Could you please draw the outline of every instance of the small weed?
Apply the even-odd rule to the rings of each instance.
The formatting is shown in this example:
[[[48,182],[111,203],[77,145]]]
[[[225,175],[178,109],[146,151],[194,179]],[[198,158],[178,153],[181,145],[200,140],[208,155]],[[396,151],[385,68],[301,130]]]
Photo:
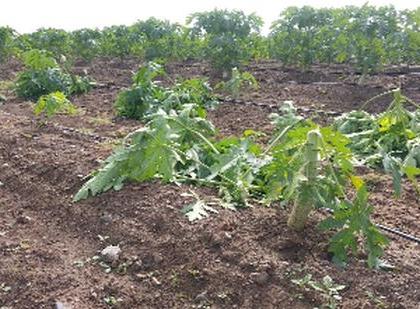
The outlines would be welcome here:
[[[180,276],[178,272],[174,271],[172,271],[172,275],[170,277],[170,281],[172,286],[175,287],[179,287],[180,281]]]
[[[103,299],[106,305],[107,304],[109,306],[114,306],[118,303],[122,301],[122,299],[121,298],[117,298],[114,296],[111,295],[104,297],[104,299]]]
[[[196,280],[200,279],[201,275],[200,271],[196,269],[192,269],[188,270],[188,273]]]
[[[259,86],[257,81],[251,73],[247,72],[241,72],[236,68],[232,69],[231,79],[226,82],[223,81],[216,85],[216,89],[220,89],[230,95],[234,98],[238,98],[241,92],[242,91],[251,89],[253,90],[257,90]]]
[[[325,301],[320,308],[333,309],[337,308],[337,304],[341,299],[339,292],[345,288],[345,285],[341,285],[334,283],[331,277],[327,275],[327,276],[323,277],[322,281],[318,282],[319,281],[312,280],[312,276],[313,275],[309,274],[304,277],[300,279],[293,279],[292,282],[297,285],[301,288],[307,290],[310,288],[320,293],[322,297]]]
[[[385,297],[380,295],[376,295],[372,292],[368,291],[366,291],[366,294],[370,301],[374,303],[377,308],[385,309],[390,307],[386,304],[384,302]]]

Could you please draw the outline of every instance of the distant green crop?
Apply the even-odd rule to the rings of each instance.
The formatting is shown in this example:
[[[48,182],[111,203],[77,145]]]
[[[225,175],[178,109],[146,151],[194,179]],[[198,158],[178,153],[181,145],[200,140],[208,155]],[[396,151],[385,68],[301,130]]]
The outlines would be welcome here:
[[[8,27],[0,27],[0,62],[4,60],[32,49],[45,49],[57,59],[64,57],[72,61],[79,59],[91,60],[97,57],[134,57],[149,61],[162,59],[166,61],[203,60],[209,61],[215,72],[227,79],[233,67],[240,67],[253,60],[268,59],[278,59],[284,65],[296,65],[305,69],[318,64],[347,64],[363,75],[377,72],[390,65],[412,65],[420,63],[420,9],[406,10],[397,10],[392,6],[377,7],[366,4],[360,7],[348,6],[337,8],[289,7],[281,12],[278,19],[272,23],[270,34],[264,37],[260,32],[263,24],[262,19],[254,14],[247,14],[238,10],[216,10],[191,14],[186,21],[186,26],[152,17],[145,20],[140,20],[131,25],[114,25],[99,29],[84,29],[68,32],[61,29],[43,28],[31,33],[20,34]]]
[[[352,65],[363,74],[375,72],[390,64],[411,64],[420,61],[420,38],[418,34],[420,29],[419,10],[398,11],[392,6],[376,7],[366,4],[360,7],[351,6],[330,9],[322,8],[318,9],[308,6],[300,7],[290,7],[282,12],[279,19],[273,23],[269,37],[269,50],[270,56],[281,60],[285,65],[296,64],[306,69],[317,63],[347,63]]]
[[[15,51],[13,42],[14,42],[16,35],[15,31],[12,28],[8,27],[0,27],[0,63],[6,61],[9,57],[13,55]]]
[[[240,11],[235,10],[231,11],[217,9],[212,11],[192,14],[188,17],[187,23],[192,25],[192,32],[198,36],[202,37],[205,43],[204,52],[205,58],[209,60],[216,71],[220,73],[229,74],[232,68],[240,66],[251,59],[252,53],[251,34],[258,34],[263,24],[262,19],[254,14],[247,15]]]
[[[18,76],[16,84],[16,92],[18,96],[27,99],[36,101],[40,97],[47,94],[58,91],[67,93],[69,88],[72,83],[71,77],[64,73],[58,68],[49,68],[45,70],[33,70],[21,72]]]

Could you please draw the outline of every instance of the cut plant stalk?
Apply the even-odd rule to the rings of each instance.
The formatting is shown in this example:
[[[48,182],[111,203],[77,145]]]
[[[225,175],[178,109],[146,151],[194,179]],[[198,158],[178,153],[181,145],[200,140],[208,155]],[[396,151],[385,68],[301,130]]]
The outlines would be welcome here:
[[[299,231],[303,230],[309,215],[314,205],[314,194],[313,194],[319,172],[320,150],[322,139],[321,133],[317,130],[311,130],[307,135],[307,142],[305,146],[305,164],[303,170],[302,180],[300,182],[299,187],[291,213],[288,220],[288,226],[294,230]]]

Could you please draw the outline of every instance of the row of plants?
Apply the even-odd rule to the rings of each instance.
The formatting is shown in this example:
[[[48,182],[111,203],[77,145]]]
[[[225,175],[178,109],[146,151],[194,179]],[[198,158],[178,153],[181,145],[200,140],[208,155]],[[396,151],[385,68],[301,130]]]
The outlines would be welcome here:
[[[399,11],[392,6],[376,7],[366,4],[361,7],[351,6],[340,8],[318,9],[307,6],[301,8],[291,7],[282,12],[279,19],[272,25],[269,42],[270,46],[269,50],[272,57],[276,58],[287,64],[296,64],[307,68],[316,63],[351,63],[364,74],[377,71],[385,65],[396,64],[418,64],[420,60],[420,9]]]
[[[13,87],[18,97],[37,102],[34,111],[36,115],[45,114],[48,118],[59,112],[71,114],[76,112],[75,106],[71,104],[67,97],[88,92],[97,84],[88,76],[79,76],[71,73],[67,62],[63,58],[63,63],[59,63],[50,52],[34,49],[22,54],[21,58],[24,65],[23,71],[19,72]],[[150,62],[133,75],[133,83],[131,87],[120,92],[115,103],[115,108],[119,116],[140,120],[156,112],[160,108],[167,110],[175,109],[184,104],[193,102],[201,107],[201,112],[205,113],[205,108],[213,108],[218,104],[218,100],[207,80],[198,78],[178,81],[171,87],[163,87],[156,78],[166,76],[162,64]],[[221,82],[216,85],[217,89],[227,95],[237,96],[241,90],[251,87],[256,88],[258,84],[254,77],[248,72],[242,72],[235,68],[231,72],[232,78],[226,82]]]
[[[187,183],[199,186],[210,186],[218,189],[219,197],[211,200],[203,199],[196,195],[197,200],[183,210],[191,221],[206,217],[212,212],[217,212],[213,202],[232,209],[250,205],[279,203],[285,207],[291,207],[288,225],[291,229],[302,231],[313,209],[327,208],[333,213],[319,224],[322,229],[337,231],[330,241],[329,250],[338,264],[345,265],[350,251],[356,255],[362,238],[370,267],[379,267],[381,263],[380,257],[388,241],[370,220],[373,208],[368,201],[368,188],[363,178],[357,175],[357,166],[366,166],[380,168],[394,176],[396,194],[400,194],[401,180],[404,175],[414,181],[420,174],[420,163],[418,143],[420,132],[418,125],[419,111],[409,113],[405,103],[415,104],[397,90],[393,91],[394,99],[387,111],[377,116],[362,114],[370,117],[368,122],[353,112],[336,120],[331,126],[324,127],[298,115],[292,103],[285,101],[278,113],[270,116],[276,129],[268,145],[262,146],[258,139],[259,133],[248,129],[239,137],[219,137],[213,125],[206,117],[205,108],[214,104],[209,87],[203,87],[205,81],[189,80],[164,88],[154,79],[165,72],[158,65],[151,63],[135,73],[132,88],[122,91],[116,102],[117,112],[121,115],[142,120],[145,124],[143,128],[129,134],[74,196],[76,202],[112,189],[120,190],[127,181],[142,182],[156,179],[171,183]],[[360,146],[360,142],[375,146],[370,149]],[[365,130],[374,130],[368,136]],[[390,169],[390,161],[395,162]]]
[[[86,28],[68,32],[62,29],[42,28],[32,33],[20,34],[8,27],[0,27],[0,59],[7,59],[7,56],[32,49],[44,49],[51,53],[56,59],[64,55],[67,59],[79,59],[90,60],[94,58],[103,56],[116,57],[134,56],[148,59],[161,58],[173,58],[183,60],[198,54],[200,43],[189,36],[188,29],[178,24],[173,24],[167,21],[150,18],[147,20],[138,22],[130,26],[118,25],[107,27],[100,30]]]
[[[317,9],[306,6],[301,8],[293,7],[288,8],[281,13],[279,19],[272,24],[270,34],[266,36],[261,35],[262,19],[254,14],[247,15],[240,11],[216,10],[192,14],[188,17],[186,26],[154,18],[138,22],[130,26],[123,25],[107,27],[103,29],[82,29],[70,32],[58,29],[40,29],[34,33],[20,34],[8,27],[0,27],[0,61],[17,54],[33,49],[45,49],[58,59],[64,55],[68,60],[82,58],[88,60],[101,56],[121,57],[133,56],[148,60],[158,59],[173,60],[207,59],[218,73],[227,75],[233,67],[239,67],[253,59],[270,58],[279,59],[284,65],[298,65],[305,68],[317,63],[344,63],[353,65],[364,74],[379,71],[384,65],[395,64],[415,64],[420,62],[420,9],[399,11],[391,6],[377,8],[369,5],[359,7],[350,6],[334,9]]]

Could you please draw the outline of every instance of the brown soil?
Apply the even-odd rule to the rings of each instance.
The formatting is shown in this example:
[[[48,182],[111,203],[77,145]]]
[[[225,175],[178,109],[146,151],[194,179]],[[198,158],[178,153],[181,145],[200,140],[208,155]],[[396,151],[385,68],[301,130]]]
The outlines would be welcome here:
[[[179,210],[191,200],[181,194],[191,190],[188,186],[163,185],[157,182],[127,185],[119,192],[112,191],[76,204],[71,202],[72,196],[83,183],[83,177],[100,165],[99,160],[110,154],[114,141],[142,124],[114,117],[112,105],[119,90],[130,85],[131,72],[139,64],[135,61],[96,60],[92,64],[76,66],[75,71],[87,70],[101,85],[87,94],[73,98],[73,102],[83,109],[83,113],[73,117],[61,115],[42,125],[32,114],[31,105],[8,93],[8,100],[0,109],[0,308],[59,308],[60,303],[73,308],[108,308],[115,298],[115,308],[312,308],[323,303],[322,294],[300,288],[290,281],[310,273],[317,281],[328,274],[338,283],[346,286],[340,306],[344,308],[418,308],[420,301],[420,247],[414,243],[390,236],[391,242],[383,258],[396,267],[391,272],[367,269],[362,252],[358,259],[352,258],[347,269],[336,268],[326,251],[329,235],[316,230],[316,224],[323,216],[322,212],[316,214],[302,235],[289,231],[286,226],[288,210],[280,207],[267,208],[259,206],[234,212],[225,210],[195,224],[190,224]],[[298,106],[329,110],[346,111],[359,106],[365,100],[399,84],[410,98],[420,101],[420,78],[416,75],[376,75],[359,84],[355,75],[323,68],[304,73],[292,69],[284,70],[272,61],[249,66],[261,84],[259,91],[244,94],[239,100],[271,105],[287,99],[295,101]],[[367,175],[372,192],[372,202],[375,207],[375,222],[389,225],[419,236],[420,205],[409,185],[401,199],[393,198],[389,177],[372,172]],[[223,135],[240,134],[247,128],[270,133],[272,128],[267,117],[273,108],[225,103],[208,115]],[[205,65],[173,63],[167,68],[171,77],[205,76],[210,71]],[[108,268],[93,257],[110,244],[119,245],[122,251],[120,259]],[[14,61],[0,66],[1,80],[13,79],[20,65]],[[387,101],[383,99],[370,107],[374,112],[383,109]],[[203,196],[214,194],[211,189],[194,189]]]

